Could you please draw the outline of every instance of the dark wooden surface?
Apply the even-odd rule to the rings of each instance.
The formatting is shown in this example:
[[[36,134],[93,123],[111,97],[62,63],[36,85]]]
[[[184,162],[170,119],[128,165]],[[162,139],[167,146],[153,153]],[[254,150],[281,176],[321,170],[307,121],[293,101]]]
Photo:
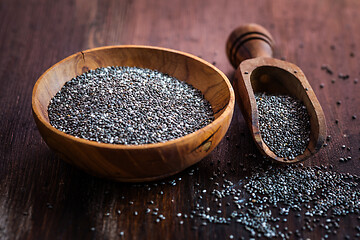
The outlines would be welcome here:
[[[1,0],[0,5],[0,121],[0,239],[118,239],[122,230],[126,239],[228,239],[229,235],[250,237],[240,224],[222,225],[209,224],[196,230],[191,229],[192,225],[199,225],[199,219],[187,220],[180,226],[177,212],[189,213],[194,206],[198,190],[214,188],[209,178],[218,167],[223,171],[227,171],[227,179],[236,182],[251,172],[252,167],[258,164],[260,160],[244,157],[249,153],[258,153],[237,105],[228,135],[211,154],[194,167],[192,176],[186,171],[166,180],[166,185],[149,185],[151,189],[94,178],[65,163],[49,150],[37,131],[31,112],[31,98],[32,88],[39,76],[52,65],[69,55],[84,49],[106,45],[129,44],[140,44],[167,47],[195,54],[214,64],[231,79],[234,71],[225,55],[225,43],[229,33],[240,24],[255,22],[261,24],[270,31],[276,42],[275,56],[297,64],[304,72],[315,91],[327,117],[328,133],[333,137],[328,146],[306,161],[305,165],[333,164],[336,171],[360,175],[360,83],[355,84],[353,80],[360,77],[360,0],[298,1],[251,1],[210,1],[200,0],[156,1],[66,0],[62,1],[32,0],[25,1]],[[342,240],[347,233],[351,236],[355,234],[356,215],[342,219],[338,233],[329,237]],[[158,209],[167,218],[159,223],[154,223],[155,217],[144,212],[148,206]],[[311,233],[304,231],[302,236],[317,240],[325,232],[320,229]],[[292,218],[287,222],[290,230],[302,224],[301,219]],[[321,64],[327,64],[335,72],[332,76],[321,70]],[[353,160],[340,164],[338,158],[351,155]],[[343,80],[337,77],[338,73],[349,74],[349,79]],[[349,152],[340,148],[342,144],[352,148]],[[178,182],[174,187],[167,182],[174,179]],[[244,173],[240,164],[244,164],[248,171]],[[210,198],[202,201],[210,204]],[[139,211],[138,216],[133,215],[134,211]],[[147,204],[152,199],[155,205]],[[342,105],[335,105],[339,99]],[[355,113],[358,119],[351,119]],[[332,85],[331,79],[337,80]],[[322,82],[325,88],[320,88]],[[120,209],[121,215],[116,213]]]

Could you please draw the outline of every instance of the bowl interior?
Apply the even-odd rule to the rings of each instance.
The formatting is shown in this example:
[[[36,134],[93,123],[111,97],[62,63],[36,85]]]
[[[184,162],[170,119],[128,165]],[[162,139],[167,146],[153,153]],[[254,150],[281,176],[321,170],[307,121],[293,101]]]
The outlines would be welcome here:
[[[43,74],[36,83],[33,94],[33,108],[40,120],[50,127],[47,110],[50,100],[62,87],[66,82],[79,75],[91,69],[95,69],[99,67],[116,66],[125,66],[147,68],[160,71],[190,84],[194,87],[200,90],[211,105],[216,119],[225,111],[233,94],[231,86],[225,75],[215,67],[203,60],[195,56],[177,51],[168,49],[152,47],[138,46],[110,46],[83,51],[75,54],[57,63]]]
[[[311,155],[311,151],[308,149],[314,149],[318,141],[319,135],[319,122],[318,115],[314,106],[310,98],[306,93],[305,86],[303,86],[303,81],[301,81],[290,72],[278,67],[274,66],[260,66],[253,70],[250,77],[251,85],[255,93],[265,92],[269,94],[280,95],[289,95],[302,101],[306,107],[309,114],[310,120],[310,140],[307,148],[303,154],[296,157],[295,161]],[[297,72],[301,71],[300,69],[296,68]],[[306,77],[302,75],[302,77]]]

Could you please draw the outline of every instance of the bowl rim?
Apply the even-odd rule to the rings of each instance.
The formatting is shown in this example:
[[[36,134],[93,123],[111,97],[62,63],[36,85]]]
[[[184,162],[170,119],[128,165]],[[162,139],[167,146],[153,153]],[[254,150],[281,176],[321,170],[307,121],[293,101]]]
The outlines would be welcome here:
[[[224,73],[216,67],[208,62],[192,54],[168,48],[143,45],[112,45],[110,46],[106,46],[88,49],[83,51],[77,52],[65,58],[48,68],[37,80],[33,88],[32,95],[32,110],[37,119],[50,131],[54,134],[58,135],[70,141],[74,141],[79,143],[101,148],[110,149],[138,150],[145,149],[160,148],[165,147],[182,142],[186,142],[201,132],[208,132],[213,126],[221,123],[229,114],[232,115],[234,110],[235,100],[235,96],[234,91],[230,82]],[[196,60],[210,67],[222,77],[228,87],[229,93],[229,100],[224,111],[214,121],[202,128],[194,132],[168,141],[146,144],[138,144],[140,145],[131,144],[127,145],[123,144],[119,144],[103,143],[76,137],[61,131],[52,126],[40,113],[35,96],[37,95],[38,86],[47,73],[57,66],[70,59],[81,54],[107,49],[112,49],[115,48],[133,48],[157,50],[169,52],[185,56]]]

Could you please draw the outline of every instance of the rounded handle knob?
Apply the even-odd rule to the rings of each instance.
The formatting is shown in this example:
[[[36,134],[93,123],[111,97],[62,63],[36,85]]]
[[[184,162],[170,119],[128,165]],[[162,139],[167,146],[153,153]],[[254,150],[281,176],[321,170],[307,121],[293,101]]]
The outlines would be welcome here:
[[[274,42],[272,37],[270,33],[263,27],[257,24],[249,24],[238,27],[234,30],[230,35],[227,41],[226,48],[227,55],[229,60],[234,67],[237,68],[241,62],[247,59],[259,57],[272,57],[273,51],[273,46]]]

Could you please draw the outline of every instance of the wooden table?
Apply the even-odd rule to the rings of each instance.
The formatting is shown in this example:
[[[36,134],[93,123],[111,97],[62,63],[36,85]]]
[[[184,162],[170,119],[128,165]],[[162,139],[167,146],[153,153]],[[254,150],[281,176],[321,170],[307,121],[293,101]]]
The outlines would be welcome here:
[[[35,0],[1,0],[0,5],[0,109],[0,239],[228,239],[231,234],[237,239],[241,236],[248,238],[249,234],[241,225],[234,223],[229,225],[209,224],[193,231],[192,226],[200,226],[199,219],[185,219],[184,224],[179,224],[178,212],[190,213],[196,201],[196,191],[213,188],[208,179],[218,167],[223,171],[227,171],[227,178],[235,182],[243,178],[241,163],[250,171],[260,160],[245,157],[249,153],[258,153],[237,105],[228,135],[211,154],[189,170],[167,179],[165,184],[142,186],[118,183],[92,177],[63,162],[59,157],[49,150],[37,131],[31,112],[31,93],[37,78],[48,68],[65,57],[81,50],[105,45],[134,44],[152,45],[172,48],[197,55],[215,65],[231,79],[234,71],[225,56],[225,42],[230,32],[241,23],[256,22],[269,29],[276,41],[275,57],[285,59],[298,65],[306,74],[325,112],[331,141],[316,155],[305,162],[308,166],[333,164],[336,171],[360,175],[360,83],[354,83],[360,76],[360,13],[360,0],[300,1],[274,0],[220,1],[191,0],[161,1],[71,0],[57,1]],[[356,215],[342,219],[338,235],[329,237],[335,239],[343,239],[346,234],[355,235]],[[147,207],[158,209],[167,218],[157,224],[153,215],[144,213]],[[311,233],[303,231],[304,238],[319,239],[324,231],[319,229]],[[301,225],[301,220],[293,218],[288,221],[289,229]],[[339,157],[352,156],[352,160],[346,163],[339,163]],[[323,63],[331,67],[333,76],[321,69]],[[349,74],[349,78],[345,80],[338,78],[338,73]],[[177,184],[173,186],[167,182],[175,179]],[[343,144],[352,150],[341,149]],[[147,203],[151,200],[155,201],[153,205]],[[210,204],[210,198],[203,201]],[[193,169],[195,174],[188,175]],[[354,114],[358,119],[351,119]]]

